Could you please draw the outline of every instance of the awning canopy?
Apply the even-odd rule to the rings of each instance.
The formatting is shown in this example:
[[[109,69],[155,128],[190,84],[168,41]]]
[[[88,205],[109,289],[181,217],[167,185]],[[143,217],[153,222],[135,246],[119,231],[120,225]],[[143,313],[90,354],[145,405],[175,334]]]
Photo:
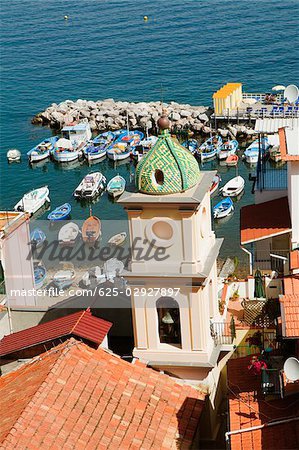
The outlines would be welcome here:
[[[257,119],[255,123],[255,130],[256,132],[265,133],[277,133],[279,129],[280,128],[287,127],[294,128],[294,127],[298,128],[299,124],[299,118],[297,117],[282,118],[276,117],[278,118],[269,118]]]
[[[250,205],[241,208],[240,221],[241,245],[287,233],[291,231],[291,222],[288,204],[288,198],[286,197],[285,197],[258,204]]]

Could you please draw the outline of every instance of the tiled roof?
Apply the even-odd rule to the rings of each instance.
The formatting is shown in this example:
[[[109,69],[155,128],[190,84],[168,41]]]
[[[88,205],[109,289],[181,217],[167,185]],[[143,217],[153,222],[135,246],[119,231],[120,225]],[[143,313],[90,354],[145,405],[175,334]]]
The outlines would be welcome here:
[[[291,221],[289,211],[288,198],[286,197],[281,198],[262,203],[245,206],[241,208],[240,222],[241,238],[241,244],[245,244],[281,234],[291,231]]]
[[[112,323],[96,317],[92,315],[89,309],[78,312],[47,322],[38,325],[3,337],[3,338],[0,342],[0,356],[6,355],[43,343],[66,336],[76,336],[82,338],[100,345],[110,329],[112,325]]]
[[[284,294],[287,295],[291,294],[298,295],[299,295],[299,275],[295,275],[291,276],[285,277],[283,279],[284,290]]]
[[[281,296],[279,300],[281,309],[282,325],[282,332],[284,337],[291,338],[299,338],[299,295],[288,294],[288,295]]]
[[[65,448],[80,449],[151,449],[167,449],[188,448],[193,439],[204,404],[204,396],[199,390],[146,367],[140,363],[131,364],[101,348],[94,350],[73,338],[0,379],[0,434],[2,445],[6,450],[31,448],[38,449],[42,448],[57,449]]]
[[[290,269],[293,270],[299,269],[299,250],[293,250],[290,254]]]
[[[262,396],[260,387],[261,381],[260,377],[254,375],[249,372],[247,368],[250,364],[251,355],[243,358],[238,358],[229,360],[228,365],[229,409],[230,431],[244,429],[258,426],[287,417],[297,417],[299,412],[299,395],[294,395],[281,399],[265,401]],[[290,422],[254,430],[244,431],[230,436],[231,450],[270,450],[295,449],[299,448],[299,421]]]
[[[299,143],[298,145],[299,137],[299,130],[298,123],[297,121],[293,129],[289,128],[281,128],[277,131],[279,132],[280,150],[282,160],[287,161],[299,161]]]

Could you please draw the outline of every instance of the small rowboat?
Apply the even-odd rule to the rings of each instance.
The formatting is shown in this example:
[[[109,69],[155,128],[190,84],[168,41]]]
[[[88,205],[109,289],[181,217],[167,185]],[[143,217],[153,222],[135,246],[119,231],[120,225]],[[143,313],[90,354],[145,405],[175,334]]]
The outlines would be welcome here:
[[[30,235],[30,239],[31,245],[35,247],[36,248],[40,247],[42,244],[46,239],[46,235],[41,229],[37,228],[35,228]]]
[[[236,166],[238,163],[239,158],[238,155],[232,154],[227,157],[226,161],[225,161],[227,166]]]
[[[58,136],[54,136],[44,140],[37,145],[28,152],[27,155],[30,162],[31,163],[38,162],[43,160],[49,157],[51,153],[54,149],[55,145],[58,140]]]
[[[32,215],[40,209],[46,202],[50,203],[49,194],[49,190],[47,186],[45,186],[40,188],[33,190],[25,194],[21,200],[14,206],[14,211],[23,211],[28,213]]]
[[[74,245],[79,234],[79,227],[76,223],[72,222],[65,224],[60,230],[58,234],[58,238],[59,242],[60,245],[69,246]]]
[[[222,190],[222,195],[225,197],[234,197],[238,196],[244,189],[245,183],[244,177],[238,176],[233,178],[228,182],[226,183]]]
[[[108,240],[108,244],[111,245],[117,246],[123,244],[125,241],[127,236],[126,232],[122,232],[113,236]]]
[[[40,289],[43,285],[46,279],[47,273],[46,274],[46,269],[43,265],[39,264],[34,269],[34,285],[35,289]]]
[[[191,154],[195,155],[199,146],[199,144],[197,140],[195,139],[188,139],[182,143],[183,146],[188,149],[191,153]]]
[[[198,150],[201,160],[202,161],[213,158],[220,151],[222,144],[222,139],[220,135],[216,135],[218,136],[211,137],[200,146]]]
[[[211,194],[215,193],[219,186],[219,184],[221,181],[221,177],[217,174],[216,174],[213,179],[212,184],[210,188],[210,195],[213,195]]]
[[[101,235],[101,224],[100,219],[95,216],[92,215],[91,214],[89,218],[84,221],[82,228],[82,238],[85,243],[95,243]]]
[[[108,194],[112,196],[114,198],[119,196],[123,193],[125,189],[126,183],[125,179],[119,175],[116,175],[115,177],[110,180],[107,186],[107,190]]]
[[[218,156],[217,154],[219,160],[226,160],[227,157],[236,153],[237,150],[239,145],[237,140],[233,139],[235,140],[225,141],[221,148],[222,149],[218,152]]]
[[[58,207],[48,214],[47,219],[51,221],[56,221],[68,219],[70,215],[71,211],[71,205],[68,203],[66,203]]]
[[[259,154],[261,154],[261,158],[263,159],[266,155],[268,151],[269,147],[269,144],[268,137],[266,136],[262,138],[260,139],[260,143],[258,139],[257,139],[251,143],[251,145],[245,150],[244,155],[245,158],[247,163],[251,164],[255,164],[258,162]]]
[[[65,289],[69,288],[72,284],[74,280],[75,276],[75,271],[72,269],[62,269],[64,270],[60,270],[54,274],[53,278],[53,282],[55,286],[59,289]]]
[[[232,200],[228,196],[228,198],[221,200],[213,209],[213,215],[215,219],[218,219],[226,217],[228,215],[233,212],[234,208]]]

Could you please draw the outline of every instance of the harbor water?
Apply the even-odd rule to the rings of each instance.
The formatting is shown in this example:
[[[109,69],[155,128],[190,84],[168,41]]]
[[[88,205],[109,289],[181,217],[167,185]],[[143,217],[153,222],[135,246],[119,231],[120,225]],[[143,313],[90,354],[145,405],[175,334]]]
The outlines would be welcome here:
[[[11,0],[2,4],[1,15],[2,74],[1,79],[1,209],[11,209],[24,193],[33,188],[45,185],[49,185],[52,208],[69,201],[72,206],[72,218],[83,220],[89,215],[89,204],[80,204],[73,198],[72,193],[85,174],[92,170],[101,170],[108,180],[118,173],[126,178],[128,183],[133,183],[134,166],[128,160],[118,166],[107,160],[90,168],[86,164],[78,162],[65,166],[46,161],[32,168],[27,163],[26,152],[52,132],[48,128],[31,125],[31,117],[53,102],[79,98],[93,100],[112,98],[116,100],[139,101],[173,100],[196,105],[211,105],[211,94],[227,81],[241,81],[247,91],[268,91],[276,84],[296,83],[298,72],[298,39],[296,15],[297,0],[276,1],[234,0],[186,1],[172,0],[161,5],[161,1],[89,0],[50,0],[46,2],[29,0]],[[239,208],[254,201],[248,176],[251,170],[244,162],[240,162],[238,172],[246,181],[245,194],[236,202],[234,214],[228,218],[213,224],[217,236],[226,238],[221,251],[221,258],[238,256],[242,261],[248,260],[239,245]],[[121,206],[111,202],[106,193],[92,206],[94,214],[104,220],[125,219],[126,215]],[[235,175],[236,169],[220,166],[216,160],[203,164],[202,170],[217,169],[222,178],[222,185]],[[22,162],[18,164],[7,164],[6,153],[9,148],[18,148],[22,153]],[[217,195],[212,200],[213,204],[220,200]],[[144,15],[148,15],[149,21],[142,20]],[[66,13],[70,20],[63,20]]]

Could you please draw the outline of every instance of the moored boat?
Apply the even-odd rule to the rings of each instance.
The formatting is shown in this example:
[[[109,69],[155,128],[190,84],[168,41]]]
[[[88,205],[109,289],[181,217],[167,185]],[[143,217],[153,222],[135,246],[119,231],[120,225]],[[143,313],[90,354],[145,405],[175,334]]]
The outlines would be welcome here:
[[[17,149],[10,149],[9,151],[8,149],[7,156],[8,162],[19,162],[21,159],[21,152]]]
[[[59,231],[58,236],[59,244],[65,246],[70,246],[74,245],[79,235],[79,226],[75,223],[73,221],[62,226],[60,230]]]
[[[114,198],[119,196],[123,193],[125,189],[126,183],[125,179],[121,176],[120,175],[116,175],[115,177],[110,180],[107,186],[107,190],[108,194],[112,196]]]
[[[108,148],[106,153],[109,159],[116,161],[125,159],[129,157],[131,153],[144,137],[143,133],[139,131],[125,131],[119,135],[119,136],[109,148]]]
[[[126,232],[122,232],[113,236],[108,240],[108,244],[111,245],[118,246],[124,243],[126,239],[127,235]]]
[[[53,282],[55,286],[59,289],[63,290],[69,288],[72,284],[75,278],[75,273],[74,269],[67,268],[58,271],[54,274],[53,278]]]
[[[226,160],[228,156],[235,154],[237,150],[239,145],[237,140],[233,139],[234,140],[231,140],[224,142],[220,150],[217,155],[220,160]]]
[[[101,172],[94,172],[85,176],[78,186],[75,190],[73,195],[78,198],[82,198],[91,199],[98,195],[105,189],[106,185],[106,179]]]
[[[211,195],[216,192],[216,191],[218,188],[221,181],[221,179],[220,175],[216,174],[213,179],[212,182],[212,184],[210,188],[210,195]]]
[[[55,143],[55,147],[51,154],[52,154],[54,160],[58,162],[70,162],[75,160],[79,158],[82,153],[84,147],[91,139],[91,130],[89,125],[88,120],[85,119],[78,123],[66,126],[62,130],[62,137]]]
[[[199,146],[199,144],[197,140],[195,139],[188,139],[181,144],[186,148],[194,155],[195,155]]]
[[[41,161],[49,157],[54,148],[55,145],[58,140],[58,136],[54,136],[44,140],[34,147],[28,152],[27,153],[28,158],[30,163],[33,163]]]
[[[88,286],[96,286],[105,282],[106,282],[106,276],[102,269],[98,266],[96,266],[89,269],[84,273],[82,277],[82,281],[83,285]]]
[[[260,139],[258,139],[254,140],[245,151],[244,154],[245,159],[247,163],[251,164],[255,164],[258,162],[259,154],[261,154],[261,158],[263,158],[266,156],[268,148],[269,148],[269,144],[267,136],[266,136]]]
[[[213,136],[211,137],[202,144],[197,151],[197,153],[200,157],[202,162],[203,161],[215,157],[220,150],[222,145],[222,139],[220,135],[216,135],[218,136]]]
[[[103,158],[106,154],[107,149],[115,139],[115,135],[113,132],[109,131],[108,132],[102,133],[97,136],[92,140],[84,147],[83,152],[85,157],[89,162],[92,161]]]
[[[40,263],[34,267],[34,285],[35,289],[39,289],[42,287],[46,280],[47,275],[46,268]]]
[[[99,218],[95,216],[91,215],[90,216],[89,218],[84,221],[82,228],[82,238],[85,243],[92,244],[96,242],[101,235],[101,223]]]
[[[65,203],[65,204],[59,206],[52,211],[48,214],[47,219],[53,222],[56,221],[65,220],[69,218],[71,211],[71,206],[69,203]]]
[[[80,152],[74,148],[70,140],[68,140],[64,138],[60,138],[55,145],[55,147],[52,153],[51,153],[54,160],[58,162],[71,162],[77,160],[79,156]]]
[[[42,207],[46,202],[50,202],[49,194],[49,190],[47,186],[46,186],[33,190],[25,194],[21,200],[14,206],[14,211],[23,211],[28,213],[32,215]]]
[[[234,209],[233,202],[230,197],[227,198],[222,200],[217,204],[214,206],[213,211],[213,217],[216,219],[224,218],[225,217],[231,213]]]
[[[237,166],[239,158],[238,155],[232,154],[234,155],[229,155],[226,160],[226,162],[225,160],[227,166]]]
[[[236,176],[226,183],[222,190],[222,195],[226,197],[235,197],[237,196],[244,190],[245,182],[244,178],[240,176]]]
[[[41,230],[42,229],[36,228],[31,232],[30,237],[30,241],[32,246],[36,248],[40,247],[46,239],[46,234]]]

